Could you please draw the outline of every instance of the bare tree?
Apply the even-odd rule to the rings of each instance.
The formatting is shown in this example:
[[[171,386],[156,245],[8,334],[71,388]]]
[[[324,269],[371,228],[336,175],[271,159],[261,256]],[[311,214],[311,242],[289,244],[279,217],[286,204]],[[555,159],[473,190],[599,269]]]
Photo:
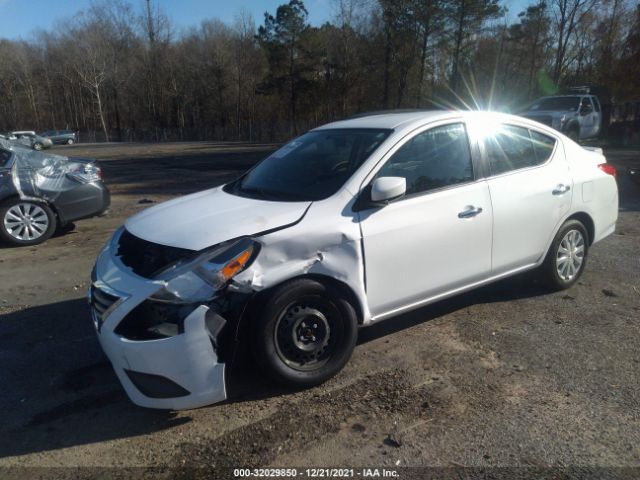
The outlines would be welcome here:
[[[555,17],[557,41],[556,53],[552,77],[556,84],[559,83],[565,64],[567,52],[570,42],[575,34],[576,28],[599,1],[600,0],[552,0],[552,6]]]

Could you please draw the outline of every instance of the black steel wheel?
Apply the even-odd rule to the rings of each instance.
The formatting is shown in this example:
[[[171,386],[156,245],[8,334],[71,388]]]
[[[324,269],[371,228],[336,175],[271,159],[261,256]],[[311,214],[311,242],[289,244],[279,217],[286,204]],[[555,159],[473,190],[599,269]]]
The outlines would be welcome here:
[[[284,284],[276,288],[266,301],[260,306],[261,313],[254,318],[253,327],[253,335],[254,349],[258,363],[271,377],[282,383],[300,387],[312,386],[323,382],[341,370],[350,357],[357,339],[357,321],[355,312],[352,306],[336,292],[315,280],[299,279]]]

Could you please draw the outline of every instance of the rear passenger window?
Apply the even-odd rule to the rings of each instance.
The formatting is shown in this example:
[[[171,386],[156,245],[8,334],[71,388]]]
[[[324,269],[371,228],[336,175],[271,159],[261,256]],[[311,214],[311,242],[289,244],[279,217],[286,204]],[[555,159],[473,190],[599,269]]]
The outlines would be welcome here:
[[[535,166],[544,162],[539,160],[528,130],[525,128],[509,125],[500,125],[496,133],[485,138],[484,142],[485,146],[485,150],[490,167],[491,175],[496,175],[519,169]]]
[[[535,131],[531,130],[530,133],[537,159],[539,164],[545,163],[551,156],[555,146],[556,141],[553,138]]]
[[[404,144],[388,161],[377,174],[377,178],[386,176],[405,177],[407,186],[406,194],[410,195],[448,186],[472,181],[474,177],[468,139],[465,128],[463,124],[452,124],[433,128],[418,134]]]

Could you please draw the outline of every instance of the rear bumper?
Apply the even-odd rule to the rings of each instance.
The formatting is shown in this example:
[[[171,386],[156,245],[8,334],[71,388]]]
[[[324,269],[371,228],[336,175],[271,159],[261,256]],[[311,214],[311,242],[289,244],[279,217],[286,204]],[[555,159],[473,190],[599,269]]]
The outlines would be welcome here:
[[[218,332],[209,328],[211,313],[208,305],[195,305],[183,321],[184,327],[181,333],[163,338],[144,340],[126,338],[115,330],[123,320],[136,322],[136,308],[161,287],[161,283],[140,277],[132,273],[112,255],[112,247],[117,244],[112,241],[99,256],[95,268],[95,278],[89,293],[92,315],[98,338],[102,348],[110,361],[129,398],[136,404],[144,407],[167,409],[190,409],[226,400],[225,375],[225,364],[219,362],[214,344]]]
[[[102,214],[107,210],[110,204],[110,193],[103,181],[79,185],[78,187],[62,192],[55,201],[54,205],[60,218],[61,223],[65,223]]]

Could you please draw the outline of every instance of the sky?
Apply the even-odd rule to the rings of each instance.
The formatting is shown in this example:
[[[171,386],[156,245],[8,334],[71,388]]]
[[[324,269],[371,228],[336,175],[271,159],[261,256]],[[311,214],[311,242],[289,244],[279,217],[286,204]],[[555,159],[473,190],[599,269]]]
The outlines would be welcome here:
[[[58,19],[73,17],[76,13],[89,7],[92,0],[0,0],[0,38],[19,39],[28,39],[33,31],[39,29],[50,30]],[[175,26],[179,29],[197,25],[203,20],[215,18],[231,23],[239,12],[244,9],[252,13],[257,24],[262,24],[264,12],[274,13],[279,5],[289,0],[156,0],[164,13],[171,18]],[[311,25],[319,25],[333,17],[333,0],[305,0]],[[144,5],[144,0],[128,0],[131,4],[141,9]]]
[[[0,0],[0,38],[19,39],[28,39],[33,31],[40,29],[49,30],[53,28],[57,20],[71,17],[91,4],[91,0]],[[171,18],[177,30],[197,25],[204,19],[218,18],[229,23],[233,21],[238,12],[244,9],[252,13],[257,24],[262,24],[264,11],[275,13],[277,6],[288,0],[156,0],[162,9]],[[309,20],[312,25],[319,25],[333,17],[333,0],[304,0],[309,14]],[[502,4],[509,7],[509,20],[516,20],[518,14],[530,0],[503,0]],[[144,0],[128,0],[140,8],[144,5]]]

